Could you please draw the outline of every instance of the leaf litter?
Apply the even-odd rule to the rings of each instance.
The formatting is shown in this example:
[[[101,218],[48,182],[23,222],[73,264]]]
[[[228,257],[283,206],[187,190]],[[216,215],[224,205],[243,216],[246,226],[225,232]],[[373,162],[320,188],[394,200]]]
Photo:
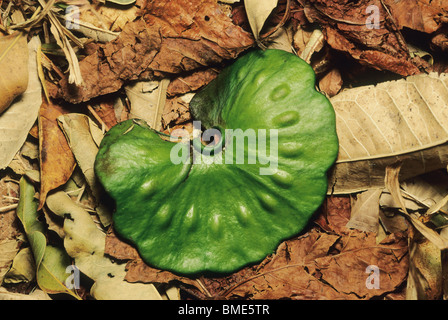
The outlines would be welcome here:
[[[71,31],[60,21],[66,7],[42,1],[21,8],[7,2],[1,4],[0,38],[8,46],[22,31],[30,47],[39,34],[44,51],[33,46],[27,64],[7,50],[0,62],[10,61],[17,73],[27,65],[32,83],[17,85],[18,92],[0,86],[5,101],[1,101],[0,128],[20,130],[20,139],[4,130],[0,136],[1,155],[0,206],[0,299],[46,299],[62,293],[80,299],[440,299],[446,298],[447,188],[442,178],[447,176],[446,142],[443,111],[448,102],[446,95],[446,74],[429,73],[448,70],[448,63],[441,54],[446,48],[446,29],[448,10],[443,1],[372,1],[314,0],[266,1],[262,11],[254,1],[221,3],[214,1],[157,1],[141,0],[123,8],[80,0],[74,3],[80,10],[80,29]],[[146,265],[133,247],[116,236],[110,219],[112,212],[93,173],[93,162],[103,134],[115,124],[133,117],[144,118],[151,125],[167,133],[178,127],[192,128],[188,104],[194,93],[215,78],[225,65],[256,46],[286,50],[303,57],[316,71],[318,88],[331,98],[339,120],[338,133],[342,150],[330,176],[327,199],[306,230],[296,237],[283,241],[273,253],[258,264],[246,267],[232,274],[184,277]],[[72,290],[65,282],[67,265],[74,265],[93,282]],[[23,203],[32,204],[29,214],[38,216],[38,233],[30,234],[30,220],[23,220]],[[21,282],[28,286],[23,295],[3,290]],[[379,21],[373,20],[370,4],[379,12]],[[378,22],[379,28],[368,28],[365,21]],[[29,191],[18,193],[19,180]],[[29,264],[30,250],[36,263]],[[409,125],[405,129],[389,121]],[[418,41],[413,37],[411,31],[419,32]],[[37,276],[25,276],[31,269]],[[22,218],[23,230],[17,215]]]

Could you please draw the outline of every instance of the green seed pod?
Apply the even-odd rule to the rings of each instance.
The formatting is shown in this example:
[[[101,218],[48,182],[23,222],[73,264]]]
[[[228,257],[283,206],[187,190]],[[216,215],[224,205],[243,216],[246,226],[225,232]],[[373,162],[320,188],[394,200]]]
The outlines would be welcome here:
[[[95,169],[100,181],[116,203],[113,226],[121,236],[135,244],[142,258],[148,263],[158,268],[184,274],[203,272],[232,272],[248,264],[260,261],[275,250],[281,241],[299,233],[322,202],[327,190],[326,172],[336,159],[338,148],[334,111],[328,99],[315,90],[315,76],[311,67],[295,55],[279,50],[251,51],[222,71],[220,75],[194,97],[190,104],[190,110],[195,120],[200,121],[203,129],[217,128],[225,134],[225,142],[203,148],[177,144],[164,139],[155,131],[132,120],[123,122],[112,128],[103,139],[96,160]],[[214,152],[202,152],[210,147]]]

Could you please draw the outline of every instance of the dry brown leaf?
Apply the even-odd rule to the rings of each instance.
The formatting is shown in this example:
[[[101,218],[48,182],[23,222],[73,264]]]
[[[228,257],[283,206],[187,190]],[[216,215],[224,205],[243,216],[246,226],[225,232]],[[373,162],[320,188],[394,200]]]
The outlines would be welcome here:
[[[304,236],[283,242],[278,248],[275,255],[267,258],[259,265],[250,268],[246,268],[225,278],[207,278],[203,277],[199,279],[211,296],[219,298],[278,299],[368,299],[394,291],[406,279],[407,265],[406,253],[407,249],[406,237],[393,235],[377,246],[375,235],[354,231],[342,236],[323,233],[313,230]],[[380,290],[371,290],[365,285],[369,274],[365,272],[368,266],[376,266],[380,270]],[[147,273],[148,269],[138,269]],[[183,281],[177,277],[176,281]]]
[[[276,49],[286,51],[294,54],[294,49],[292,44],[294,35],[291,27],[287,28],[288,27],[279,27],[278,30],[264,40],[262,46],[268,49]]]
[[[326,199],[323,204],[323,212],[326,214],[320,214],[313,223],[316,223],[319,227],[327,232],[341,233],[347,230],[346,226],[351,216],[351,201],[350,197],[346,196],[331,196]]]
[[[168,86],[167,91],[168,96],[171,97],[188,93],[198,90],[213,80],[218,75],[219,71],[213,68],[203,70],[199,70],[185,76],[180,76],[172,80]]]
[[[102,98],[98,105],[93,105],[92,108],[93,110],[99,118],[101,122],[103,122],[108,129],[112,128],[115,125],[121,122],[121,114],[117,117],[115,109],[116,104],[121,102],[120,98],[118,98],[111,96],[107,96]]]
[[[448,52],[448,37],[446,33],[446,30],[436,34],[431,40],[431,43],[446,52],[447,50]],[[446,72],[446,68],[444,71],[442,68],[442,71]]]
[[[107,5],[103,3],[97,3],[93,6],[85,0],[86,4],[82,7],[80,6],[79,19],[80,21],[87,22],[97,27],[109,30],[113,32],[120,32],[123,28],[126,23],[134,20],[138,10],[138,6],[123,6],[123,7]]]
[[[300,0],[305,9],[306,16],[310,20],[321,24],[328,43],[335,50],[346,52],[361,63],[380,70],[387,70],[405,76],[421,73],[421,69],[429,68],[429,65],[420,59],[410,57],[406,44],[401,33],[397,30],[392,18],[382,4],[381,0],[364,0],[353,2],[349,2],[345,0],[334,0],[330,2],[326,0],[312,0],[308,1]],[[378,27],[366,23],[372,20],[372,13],[367,9],[372,5],[378,10]]]
[[[349,298],[362,299],[368,299],[394,291],[406,280],[408,268],[407,243],[407,237],[401,234],[393,234],[389,236],[380,243],[376,245],[376,236],[371,233],[354,232],[346,236],[346,242],[342,244],[343,248],[339,254],[327,256],[317,260],[315,265],[316,271],[322,274],[321,280],[333,287],[343,296],[342,293]],[[378,270],[379,274],[378,283],[378,288],[374,288],[367,286],[368,270]]]
[[[136,249],[131,245],[119,239],[115,233],[112,226],[108,229],[107,233],[104,251],[106,254],[111,256],[117,259],[125,261],[128,260],[133,260],[139,258],[139,255]]]
[[[299,25],[299,26],[293,37],[293,42],[292,42],[294,50],[295,50],[300,57],[304,57],[305,59],[306,52],[304,55],[303,53],[307,46],[313,34],[313,32],[305,29],[303,28]],[[308,60],[303,59],[306,61]]]
[[[71,176],[76,165],[76,161],[64,135],[59,126],[57,120],[58,117],[66,113],[64,109],[55,104],[46,102],[45,98],[40,109],[38,118],[39,128],[39,137],[40,181],[39,209],[44,205],[48,192],[66,183]]]
[[[384,0],[384,1],[391,13],[397,25],[400,29],[404,27],[423,32],[432,33],[438,30],[441,26],[443,22],[448,22],[448,3],[444,0]]]
[[[21,32],[17,32],[7,36],[0,37],[0,68],[2,76],[0,79],[0,114],[7,108],[15,98],[26,90],[28,85],[28,49],[26,36]]]
[[[51,300],[50,296],[42,290],[38,289],[34,291],[29,294],[25,294],[14,292],[10,292],[8,291],[4,288],[0,287],[0,300]]]
[[[317,231],[312,231],[305,236],[298,239],[284,242],[278,247],[275,255],[269,258],[262,263],[260,268],[254,269],[250,269],[240,277],[231,278],[224,282],[225,290],[220,292],[221,296],[229,298],[274,299],[288,298],[293,299],[336,299],[341,296],[337,291],[330,286],[320,281],[320,275],[314,276],[313,272],[309,272],[310,266],[314,264],[315,260],[327,255],[329,250],[335,243],[339,237],[335,235],[323,234]]]
[[[68,84],[68,80],[64,77],[59,84],[58,92],[51,91],[53,95],[60,96],[73,103],[77,103],[88,100],[94,97],[117,91],[127,80],[146,80],[200,69],[217,64],[226,59],[232,59],[254,43],[250,34],[233,24],[230,18],[222,11],[215,0],[196,0],[192,2],[187,0],[173,1],[163,1],[142,1],[141,13],[142,17],[126,24],[118,38],[104,45],[98,45],[97,50],[80,62],[81,73],[85,82],[82,87],[76,87]]]
[[[428,210],[427,214],[431,214],[430,208],[444,211],[444,212],[448,212],[448,205],[443,205],[444,198],[448,193],[448,174],[445,169],[441,169],[424,174],[401,182],[400,185],[402,190],[401,191],[405,200],[405,206],[409,211]],[[387,190],[381,195],[380,202],[380,206],[387,208],[395,208],[393,200]]]
[[[20,250],[15,256],[11,267],[4,279],[4,283],[12,284],[13,283],[19,283],[30,282],[36,279],[36,266],[34,258],[33,253],[30,247],[25,247]]]
[[[20,242],[15,239],[3,239],[5,240],[0,239],[0,286],[3,281],[12,264],[13,260],[17,253],[20,247]]]
[[[448,103],[448,75],[444,74],[439,75],[432,73],[428,75],[419,75],[400,80],[381,83],[374,86],[367,86],[348,89],[333,97],[331,101],[336,113],[337,131],[340,145],[338,158],[330,176],[329,191],[337,194],[357,192],[372,188],[384,188],[384,174],[386,167],[399,159],[403,162],[399,179],[404,180],[427,172],[446,167],[448,160],[448,147],[446,143],[448,139],[448,115],[446,107]]]
[[[194,94],[188,93],[187,94],[177,97],[167,99],[164,110],[162,114],[162,124],[164,128],[170,128],[176,125],[184,123],[191,120],[191,116],[189,108],[189,103]]]
[[[148,27],[161,32],[161,50],[150,66],[153,71],[165,73],[178,73],[216,64],[226,59],[233,59],[254,43],[251,35],[234,25],[230,18],[224,13],[218,3],[214,0],[186,1],[188,0],[172,1],[162,0],[164,1],[146,1],[146,6],[142,7],[144,19]]]
[[[95,51],[79,62],[82,77],[84,82],[82,86],[78,87],[69,84],[67,76],[60,80],[58,89],[49,91],[53,97],[62,97],[69,102],[76,103],[89,100],[94,97],[118,91],[123,84],[125,79],[136,79],[145,69],[155,56],[160,45],[160,39],[147,31],[145,24],[141,19],[131,23],[128,23],[117,39],[106,44],[103,47],[97,46]]]
[[[329,96],[329,97],[333,97],[334,96],[341,90],[343,82],[340,71],[336,68],[331,70],[320,79],[319,84],[319,89]]]

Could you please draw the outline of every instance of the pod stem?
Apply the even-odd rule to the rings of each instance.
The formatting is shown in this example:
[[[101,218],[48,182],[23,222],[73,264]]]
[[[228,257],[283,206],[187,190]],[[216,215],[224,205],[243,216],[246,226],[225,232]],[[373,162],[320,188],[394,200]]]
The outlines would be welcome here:
[[[225,144],[225,130],[218,126],[215,126],[211,128],[213,128],[219,130],[220,134],[220,138],[218,142],[217,143],[213,142],[213,145],[209,144],[210,145],[204,145],[202,142],[200,137],[197,137],[193,138],[192,142],[193,146],[196,150],[202,154],[208,155],[212,156],[222,151],[223,148]]]

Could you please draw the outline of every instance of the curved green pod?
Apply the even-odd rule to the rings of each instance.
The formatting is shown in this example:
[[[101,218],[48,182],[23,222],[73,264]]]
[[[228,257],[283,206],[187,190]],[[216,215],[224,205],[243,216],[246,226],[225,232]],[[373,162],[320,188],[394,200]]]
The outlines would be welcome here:
[[[328,99],[314,89],[315,77],[311,67],[295,55],[274,49],[250,52],[222,71],[220,75],[194,97],[189,106],[194,119],[200,123],[203,129],[218,128],[225,136],[225,142],[214,147],[199,148],[168,141],[155,131],[137,121],[125,121],[113,127],[102,140],[95,164],[96,174],[106,190],[116,202],[114,217],[114,227],[121,236],[135,244],[142,258],[148,263],[158,268],[184,274],[203,272],[232,272],[250,263],[258,262],[274,251],[281,241],[300,232],[324,199],[327,189],[326,173],[335,160],[338,150],[334,111]]]

